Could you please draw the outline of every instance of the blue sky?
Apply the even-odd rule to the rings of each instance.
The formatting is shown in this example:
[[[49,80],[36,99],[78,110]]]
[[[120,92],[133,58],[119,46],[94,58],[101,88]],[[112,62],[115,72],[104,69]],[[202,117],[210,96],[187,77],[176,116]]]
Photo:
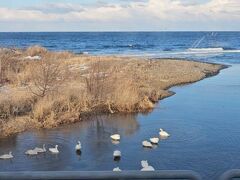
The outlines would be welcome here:
[[[235,30],[240,31],[240,5],[239,0],[0,0],[0,31],[178,31],[191,30],[196,31]]]

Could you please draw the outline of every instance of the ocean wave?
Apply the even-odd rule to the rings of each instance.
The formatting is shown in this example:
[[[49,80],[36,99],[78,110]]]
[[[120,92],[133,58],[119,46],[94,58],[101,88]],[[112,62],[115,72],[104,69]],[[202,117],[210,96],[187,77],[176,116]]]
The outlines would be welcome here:
[[[220,47],[216,48],[191,48],[187,49],[187,51],[183,53],[195,53],[199,54],[198,53],[202,54],[205,53],[203,54],[208,53],[206,54],[213,53],[240,53],[240,49],[235,49],[225,48],[227,49]]]
[[[235,49],[229,50],[231,49],[226,50],[225,48],[189,48],[191,49],[180,50],[168,49],[164,49],[161,51],[143,52],[127,52],[120,54],[122,55],[118,54],[120,56],[134,57],[138,57],[163,58],[205,58],[221,56],[221,57],[225,56],[225,55],[229,57],[228,53],[229,54],[240,53],[240,49]]]
[[[203,52],[215,52],[224,51],[224,49],[220,47],[221,48],[191,48],[187,49],[189,51],[194,52],[192,51]]]
[[[119,44],[117,45],[104,45],[101,47],[106,48],[111,48],[115,49],[120,48],[124,48],[137,49],[141,49],[150,48],[154,47],[154,45],[148,44],[122,44],[124,45]]]

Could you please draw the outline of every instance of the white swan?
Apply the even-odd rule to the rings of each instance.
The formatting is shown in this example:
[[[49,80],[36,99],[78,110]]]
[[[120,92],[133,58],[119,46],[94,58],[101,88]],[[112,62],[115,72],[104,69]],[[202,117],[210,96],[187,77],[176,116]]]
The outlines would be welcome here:
[[[56,148],[49,148],[49,150],[51,153],[58,154],[59,153],[58,146],[57,144],[55,147]]]
[[[158,144],[159,140],[159,138],[153,137],[154,138],[150,138],[150,142],[153,144]]]
[[[151,166],[149,166],[148,162],[146,160],[142,160],[141,163],[142,167],[141,171],[155,171],[155,169]]]
[[[144,167],[140,170],[143,171],[155,171],[155,169],[151,166],[146,166],[148,167]]]
[[[121,156],[121,151],[117,150],[116,149],[113,153],[113,157],[116,158],[120,158]]]
[[[148,161],[146,160],[142,160],[141,163],[142,168],[143,167],[147,167],[148,165]]]
[[[82,145],[81,147],[81,142],[79,140],[76,146],[75,147],[76,152],[77,151],[81,151]]]
[[[153,147],[151,143],[147,141],[143,141],[142,143],[143,147],[153,148],[151,147]]]
[[[160,135],[162,137],[169,137],[171,135],[165,131],[164,130],[160,128],[159,136]]]
[[[9,152],[9,154],[5,154],[0,156],[0,159],[12,159],[13,157],[12,152]]]
[[[112,170],[118,172],[119,172],[123,171],[118,167],[117,167]]]
[[[38,153],[42,153],[46,152],[45,144],[44,143],[42,148],[37,147],[33,150],[36,151]]]
[[[120,139],[120,135],[118,134],[114,134],[110,136],[112,140],[119,141]]]
[[[24,153],[27,155],[37,155],[39,153],[35,150],[28,150]]]

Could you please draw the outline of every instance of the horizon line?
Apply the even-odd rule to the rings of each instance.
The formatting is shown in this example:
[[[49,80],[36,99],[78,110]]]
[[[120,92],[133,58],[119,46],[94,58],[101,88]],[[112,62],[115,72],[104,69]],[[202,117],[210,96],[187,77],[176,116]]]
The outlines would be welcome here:
[[[151,30],[139,30],[134,31],[0,31],[0,33],[118,33],[123,32],[123,33],[140,32],[240,32],[240,30],[157,30],[159,31]]]

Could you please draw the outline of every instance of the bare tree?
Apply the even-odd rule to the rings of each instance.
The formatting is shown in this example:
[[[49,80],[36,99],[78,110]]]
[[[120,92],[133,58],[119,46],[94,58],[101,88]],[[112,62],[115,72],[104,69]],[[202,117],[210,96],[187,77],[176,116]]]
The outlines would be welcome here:
[[[96,61],[96,62],[92,63],[88,76],[85,77],[85,81],[87,92],[88,96],[89,95],[90,99],[89,99],[93,108],[96,107],[102,107],[104,111],[105,110],[109,111],[110,113],[114,113],[114,111],[112,108],[112,100],[113,96],[115,96],[119,86],[119,79],[121,79],[120,71],[117,67],[113,65],[109,66],[108,64],[103,64],[106,62]]]
[[[99,103],[99,101],[101,101],[103,97],[104,89],[106,84],[107,75],[106,73],[101,71],[101,65],[99,61],[96,62],[91,65],[91,69],[87,77],[85,77],[86,86],[88,94],[90,94],[95,102],[93,103]]]
[[[59,62],[57,60],[53,59],[45,59],[38,62],[32,67],[31,74],[32,75],[31,79],[31,83],[29,84],[29,88],[31,92],[35,95],[39,97],[43,97],[47,95],[50,92],[56,91],[61,85],[65,79],[66,77],[66,72]]]

